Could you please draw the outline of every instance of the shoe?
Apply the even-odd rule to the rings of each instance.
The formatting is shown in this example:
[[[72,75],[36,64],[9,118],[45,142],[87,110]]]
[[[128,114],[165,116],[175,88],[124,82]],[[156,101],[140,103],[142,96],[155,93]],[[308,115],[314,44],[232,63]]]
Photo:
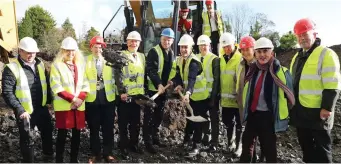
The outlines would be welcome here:
[[[145,146],[147,151],[152,154],[156,154],[157,152],[155,148],[152,144],[146,144]]]
[[[197,145],[198,144],[193,144],[192,148],[188,153],[188,155],[193,157],[194,156],[198,155],[200,152],[199,153],[199,149]]]
[[[208,151],[212,153],[212,152],[216,152],[217,151],[217,147],[216,146],[211,144],[208,149]]]
[[[91,156],[89,159],[88,163],[89,161],[89,164],[90,164],[98,162],[100,159],[98,156]]]
[[[109,156],[104,157],[105,162],[108,163],[116,163],[117,161],[114,157],[109,155]]]
[[[139,146],[131,146],[130,149],[131,151],[139,154],[143,154],[143,152],[140,148]]]

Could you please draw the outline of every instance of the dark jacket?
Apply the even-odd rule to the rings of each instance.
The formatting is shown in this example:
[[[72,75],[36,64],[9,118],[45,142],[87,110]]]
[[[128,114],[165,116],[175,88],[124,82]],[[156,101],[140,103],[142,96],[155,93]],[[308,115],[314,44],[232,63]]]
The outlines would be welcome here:
[[[158,72],[158,63],[159,65],[158,55],[155,49],[153,48],[149,51],[146,60],[146,73],[148,77],[149,77],[156,89],[157,89],[159,84],[162,84],[163,86],[167,85],[170,72],[171,72],[172,64],[175,59],[174,55],[172,50],[168,50],[168,55],[164,49],[164,47],[163,49],[160,43],[159,45],[163,53],[164,60],[164,64],[162,72],[162,76],[160,79]]]
[[[17,82],[15,77],[11,70],[6,66],[4,69],[2,76],[2,95],[7,105],[8,105],[13,109],[16,116],[17,117],[26,111],[24,109],[15,95],[16,84]],[[36,61],[35,67],[36,73],[34,73],[32,69],[28,66],[24,64],[22,60],[18,57],[18,60],[22,67],[28,80],[28,84],[30,89],[32,101],[33,109],[34,107],[34,112],[38,112],[45,108],[41,106],[42,102],[43,96],[41,84],[38,70],[37,65],[42,61],[37,58],[35,59]],[[49,77],[47,71],[45,70],[46,79],[47,87],[47,104],[51,104],[51,94],[49,81]]]
[[[317,38],[315,42],[311,48],[304,54],[303,49],[299,50],[298,54],[292,68],[293,81],[294,91],[296,101],[295,105],[290,112],[291,124],[298,127],[305,128],[320,130],[325,129],[330,129],[328,128],[332,123],[333,119],[333,115],[325,121],[320,118],[320,112],[322,108],[330,111],[334,112],[334,108],[339,94],[339,90],[329,89],[324,89],[322,93],[322,97],[321,108],[307,108],[301,105],[299,99],[299,83],[301,76],[302,71],[305,64],[309,56],[314,50],[321,43],[321,39]]]
[[[214,81],[213,82],[212,89],[210,97],[211,101],[213,101],[220,100],[216,97],[219,95],[220,91],[220,58],[216,57],[218,58],[213,59],[212,64],[212,69],[213,77]]]

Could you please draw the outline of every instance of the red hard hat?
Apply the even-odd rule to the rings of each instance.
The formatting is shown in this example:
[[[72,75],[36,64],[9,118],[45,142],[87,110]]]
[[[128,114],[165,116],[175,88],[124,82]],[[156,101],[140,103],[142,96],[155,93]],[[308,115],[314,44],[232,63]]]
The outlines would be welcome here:
[[[93,37],[90,41],[90,48],[95,44],[101,44],[103,48],[106,48],[106,43],[105,43],[103,38],[100,36],[97,36]]]
[[[295,25],[294,28],[294,33],[298,35],[314,29],[315,29],[315,23],[311,20],[307,18],[303,18],[303,19],[298,20]]]
[[[239,46],[240,48],[241,49],[254,47],[255,43],[255,39],[252,37],[250,36],[246,36],[241,38]]]
[[[206,3],[204,4],[209,5],[213,3],[213,0],[206,0]]]
[[[180,12],[189,12],[189,9],[187,8],[185,9],[181,9]]]

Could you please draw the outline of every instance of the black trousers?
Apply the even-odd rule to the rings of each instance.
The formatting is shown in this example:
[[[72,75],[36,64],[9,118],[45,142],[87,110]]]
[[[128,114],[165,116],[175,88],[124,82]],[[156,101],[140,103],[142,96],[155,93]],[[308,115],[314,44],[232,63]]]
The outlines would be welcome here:
[[[247,117],[247,121],[246,125],[245,130],[242,137],[242,153],[240,158],[240,162],[245,163],[249,163],[252,161],[253,151],[257,135],[260,142],[260,146],[262,150],[260,151],[265,154],[264,155],[267,163],[276,163],[277,161],[276,135],[275,133],[273,116],[272,112],[266,111],[257,111],[255,112],[249,112]]]
[[[157,105],[158,106],[154,109],[154,112],[152,112],[152,109],[144,109],[143,128],[143,138],[145,143],[147,143],[152,144],[151,137],[153,141],[154,140],[159,140],[158,131],[159,133],[159,126],[160,126],[163,119],[164,108],[166,97],[163,95],[161,95],[154,100],[154,101]],[[149,96],[153,96],[156,92],[151,92],[150,91]]]
[[[219,101],[217,101],[214,107],[209,107],[210,127],[209,125],[205,130],[204,128],[204,135],[203,142],[207,142],[210,141],[210,143],[216,146],[218,144],[219,132]],[[211,140],[209,140],[210,138],[211,135]]]
[[[192,138],[193,143],[200,143],[202,142],[203,134],[204,130],[209,127],[209,123],[208,121],[204,122],[193,122],[187,119],[187,123],[185,129],[185,136],[184,141],[189,140],[190,135],[193,134],[193,140]],[[195,116],[201,116],[204,118],[208,119],[208,117],[209,117],[207,113],[208,111],[208,100],[195,101],[191,100],[190,99],[190,104],[193,109],[193,112]],[[191,113],[187,112],[187,116],[190,116],[190,114]]]
[[[68,129],[58,129],[57,139],[56,144],[56,163],[63,163],[64,155],[65,145]],[[80,130],[73,128],[72,131],[71,145],[70,162],[74,163],[77,162],[78,162],[78,157],[80,142]]]
[[[140,106],[138,105],[134,102],[127,103],[121,101],[118,110],[118,123],[119,127],[120,143],[120,149],[125,149],[129,147],[130,146],[137,146],[138,144],[138,140],[140,129]],[[128,139],[128,124],[129,126],[129,131],[130,139]]]
[[[303,152],[303,161],[306,163],[331,163],[332,161],[332,147],[331,130],[316,130],[304,128],[297,128],[297,134],[299,143]]]
[[[213,31],[215,32],[212,32],[210,37],[212,44],[211,42],[212,46],[212,53],[213,53],[218,56],[219,56],[218,52],[219,53],[218,47],[219,39],[220,38],[219,33],[218,31]]]
[[[227,128],[227,132],[228,140],[231,140],[232,138],[233,133],[236,127],[237,132],[238,131],[242,131],[242,127],[240,118],[239,113],[239,109],[237,108],[229,108],[223,107],[222,110],[222,120],[225,125]]]
[[[41,134],[42,144],[43,154],[49,155],[53,154],[53,149],[52,134],[53,128],[51,120],[51,116],[47,108],[42,107],[38,109],[35,108],[34,112],[31,115],[30,123],[31,131],[33,130],[36,125]],[[29,163],[34,162],[34,144],[30,138],[28,128],[28,123],[26,119],[24,119],[16,118],[20,136],[20,147],[23,160],[24,163]]]
[[[99,156],[101,153],[101,144],[99,134],[100,130],[102,131],[103,143],[103,157],[108,157],[106,156],[112,155],[113,141],[114,134],[114,130],[115,106],[114,102],[110,102],[105,104],[91,103],[86,103],[86,108],[85,112],[86,116],[86,120],[88,124],[90,131],[90,146],[91,152],[93,156]]]

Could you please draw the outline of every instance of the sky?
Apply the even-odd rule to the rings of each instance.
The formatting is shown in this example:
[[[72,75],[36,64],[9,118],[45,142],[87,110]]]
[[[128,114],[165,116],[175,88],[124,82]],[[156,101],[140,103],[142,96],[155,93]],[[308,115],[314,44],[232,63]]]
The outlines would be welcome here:
[[[341,1],[337,0],[268,0],[216,0],[218,9],[221,10],[223,14],[226,14],[233,10],[236,6],[245,5],[255,13],[263,13],[267,15],[268,19],[273,21],[276,25],[273,29],[280,32],[281,35],[293,30],[293,26],[297,20],[307,17],[313,20],[317,26],[318,35],[322,40],[322,44],[329,46],[337,44],[341,44],[341,22],[340,18],[341,14]],[[39,5],[51,13],[57,23],[57,27],[60,27],[67,17],[70,19],[71,23],[73,23],[77,36],[87,30],[92,26],[96,28],[101,33],[120,6],[124,4],[124,0],[15,0],[16,6],[17,19],[20,20],[24,15],[26,10],[30,7],[35,5]],[[108,28],[106,34],[117,31],[125,26],[124,10],[123,6]],[[163,15],[172,11],[170,0],[156,0],[156,2],[153,1],[154,12],[159,15]]]

